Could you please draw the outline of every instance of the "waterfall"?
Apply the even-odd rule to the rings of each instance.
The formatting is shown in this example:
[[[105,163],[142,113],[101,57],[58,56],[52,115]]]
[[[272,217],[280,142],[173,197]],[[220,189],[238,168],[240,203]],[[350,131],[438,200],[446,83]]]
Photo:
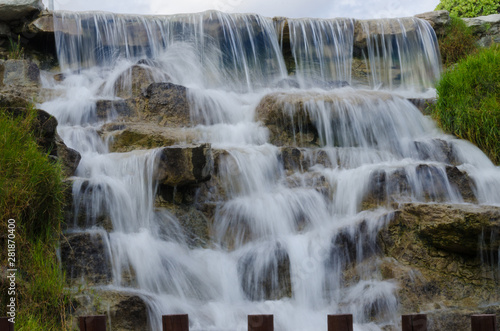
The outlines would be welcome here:
[[[60,90],[58,97],[38,105],[59,119],[59,133],[66,144],[83,155],[73,179],[73,216],[70,231],[107,232],[112,278],[101,290],[135,292],[148,304],[150,330],[160,330],[161,314],[189,313],[191,330],[246,330],[247,314],[275,314],[275,330],[326,330],[326,314],[353,313],[356,331],[381,330],[386,325],[398,325],[398,283],[381,275],[377,234],[394,218],[394,205],[406,202],[468,202],[450,173],[472,178],[475,202],[500,206],[500,171],[475,146],[442,133],[433,122],[402,95],[427,92],[441,72],[435,34],[427,22],[413,18],[375,21],[295,19],[271,19],[252,14],[227,14],[211,11],[202,13],[165,16],[142,16],[95,13],[54,12],[54,23],[59,61],[66,78],[60,83],[45,74],[44,87]],[[181,185],[167,188],[157,180],[157,167],[163,151],[154,142],[168,132],[183,133],[174,145],[209,143],[214,154],[214,172],[209,184],[198,185],[190,203],[209,219],[208,242],[194,246],[189,239],[192,234],[177,214],[159,203],[162,188],[169,191],[175,204],[184,199]],[[166,82],[187,87],[185,98],[189,106],[188,123],[179,128],[154,118],[143,124],[150,114],[122,114],[116,107],[102,117],[100,101],[139,107],[150,89],[133,83],[137,72],[146,72],[143,79],[150,83]],[[116,133],[140,122],[157,135],[136,151],[112,152],[113,140],[102,133],[114,126]],[[357,65],[365,65],[364,77],[354,70]]]

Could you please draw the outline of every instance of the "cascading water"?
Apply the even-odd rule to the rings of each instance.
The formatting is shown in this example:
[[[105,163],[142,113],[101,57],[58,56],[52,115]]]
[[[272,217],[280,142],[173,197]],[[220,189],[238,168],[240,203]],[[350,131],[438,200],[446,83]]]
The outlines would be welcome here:
[[[109,260],[112,266],[112,282],[103,289],[137,293],[148,303],[150,329],[160,330],[161,314],[189,313],[191,330],[246,330],[246,314],[274,314],[276,330],[326,330],[326,314],[353,313],[356,330],[380,330],[386,324],[397,324],[397,283],[379,277],[377,253],[377,233],[391,221],[392,203],[406,201],[432,201],[461,203],[465,200],[448,175],[451,162],[473,177],[478,202],[500,205],[500,171],[481,152],[469,144],[443,134],[406,99],[390,91],[381,92],[359,88],[352,76],[355,25],[359,25],[366,35],[364,61],[370,66],[367,83],[374,88],[427,89],[439,74],[440,66],[433,33],[428,23],[414,18],[381,22],[379,26],[398,25],[400,33],[388,39],[372,32],[370,24],[347,19],[323,20],[288,20],[288,41],[284,41],[284,28],[275,28],[272,20],[255,15],[207,13],[155,17],[91,13],[53,13],[59,60],[66,77],[63,82],[55,82],[47,75],[44,86],[61,90],[61,96],[39,105],[59,119],[59,132],[66,144],[82,153],[82,160],[73,179],[74,221],[71,231],[95,231],[104,227],[109,231]],[[121,90],[131,89],[131,68],[138,63],[150,71],[150,81],[167,81],[188,87],[191,126],[185,129],[197,132],[192,142],[207,142],[220,153],[216,160],[218,188],[202,195],[215,205],[209,243],[199,248],[189,244],[184,227],[169,211],[155,206],[157,184],[154,179],[159,150],[142,150],[125,153],[109,153],[109,142],[98,135],[106,121],[121,121],[116,112],[103,121],[97,116],[96,101],[102,99],[117,101],[116,83],[121,79]],[[294,64],[290,77],[281,50],[289,46]],[[291,132],[289,141],[278,136],[271,125],[280,125]],[[274,114],[261,116],[268,97],[277,108]],[[378,194],[372,207],[365,197],[374,189]],[[287,150],[302,156],[298,163],[286,157]],[[354,264],[356,275],[347,280],[345,270]],[[398,69],[397,83],[393,79],[394,67]]]

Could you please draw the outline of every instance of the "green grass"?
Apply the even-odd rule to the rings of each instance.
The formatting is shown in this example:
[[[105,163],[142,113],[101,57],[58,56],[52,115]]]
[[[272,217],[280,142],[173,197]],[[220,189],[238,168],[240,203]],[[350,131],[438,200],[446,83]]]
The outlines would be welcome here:
[[[9,48],[8,59],[23,59],[24,57],[24,49],[21,45],[21,37],[19,34],[18,37],[17,42],[9,38]]]
[[[64,276],[61,272],[56,254],[56,249],[61,229],[63,191],[62,174],[60,165],[52,161],[37,146],[33,130],[37,111],[29,107],[22,115],[14,117],[4,110],[0,110],[0,214],[2,218],[0,224],[0,240],[1,246],[0,255],[3,266],[7,261],[7,220],[11,218],[16,219],[16,266],[17,270],[16,285],[17,308],[16,321],[16,330],[66,330],[65,316],[69,299],[64,291]],[[6,283],[1,282],[0,291],[7,294]],[[1,300],[4,307],[9,296],[2,295]]]
[[[461,138],[466,139],[475,144],[487,154],[494,163],[500,164],[500,45],[496,44],[489,48],[472,55],[461,61],[451,70],[445,72],[437,85],[438,100],[433,115],[443,129]]]
[[[439,47],[442,59],[443,67],[448,68],[452,66],[469,55],[477,52],[478,48],[477,42],[478,38],[472,34],[472,30],[468,27],[462,19],[451,16],[451,20],[443,35],[438,36]]]

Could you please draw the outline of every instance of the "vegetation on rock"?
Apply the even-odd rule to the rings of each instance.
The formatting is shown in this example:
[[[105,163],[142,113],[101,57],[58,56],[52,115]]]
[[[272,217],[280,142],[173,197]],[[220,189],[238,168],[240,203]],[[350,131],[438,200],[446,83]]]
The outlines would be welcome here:
[[[17,111],[15,116],[4,110],[0,111],[0,214],[3,218],[0,224],[0,242],[3,247],[7,247],[8,219],[15,219],[16,267],[16,295],[17,300],[16,330],[62,330],[65,324],[65,315],[68,299],[64,291],[64,276],[61,272],[56,254],[56,249],[59,238],[62,215],[63,187],[60,163],[51,162],[36,144],[35,130],[36,110],[29,106],[25,111]],[[0,285],[1,293],[7,293],[8,283],[3,281]],[[2,261],[7,261],[7,249],[0,252]],[[9,298],[2,295],[2,305],[6,305]]]
[[[438,100],[433,115],[443,129],[461,138],[471,141],[484,151],[496,164],[500,164],[500,45],[496,44],[473,55],[458,63],[455,68],[444,73],[437,85]]]
[[[470,54],[474,53],[478,50],[477,39],[478,39],[467,26],[463,20],[457,17],[452,16],[449,24],[445,29],[444,33],[440,35],[438,40],[443,66],[446,68],[452,66],[462,59],[466,57]]]
[[[500,11],[500,4],[498,0],[441,0],[435,10],[445,10],[449,11],[451,15],[461,17],[471,17],[484,16],[499,13]]]

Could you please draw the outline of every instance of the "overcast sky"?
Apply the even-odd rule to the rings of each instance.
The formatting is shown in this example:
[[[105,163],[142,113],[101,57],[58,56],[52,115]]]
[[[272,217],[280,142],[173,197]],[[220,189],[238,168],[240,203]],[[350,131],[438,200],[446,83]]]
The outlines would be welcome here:
[[[363,18],[405,17],[434,10],[440,0],[143,0],[42,0],[47,8],[52,1],[56,10],[86,11],[103,11],[134,14],[160,14],[193,13],[213,9],[229,12],[248,13],[257,13],[267,17],[282,16],[298,18],[303,17],[329,18],[340,17]]]

